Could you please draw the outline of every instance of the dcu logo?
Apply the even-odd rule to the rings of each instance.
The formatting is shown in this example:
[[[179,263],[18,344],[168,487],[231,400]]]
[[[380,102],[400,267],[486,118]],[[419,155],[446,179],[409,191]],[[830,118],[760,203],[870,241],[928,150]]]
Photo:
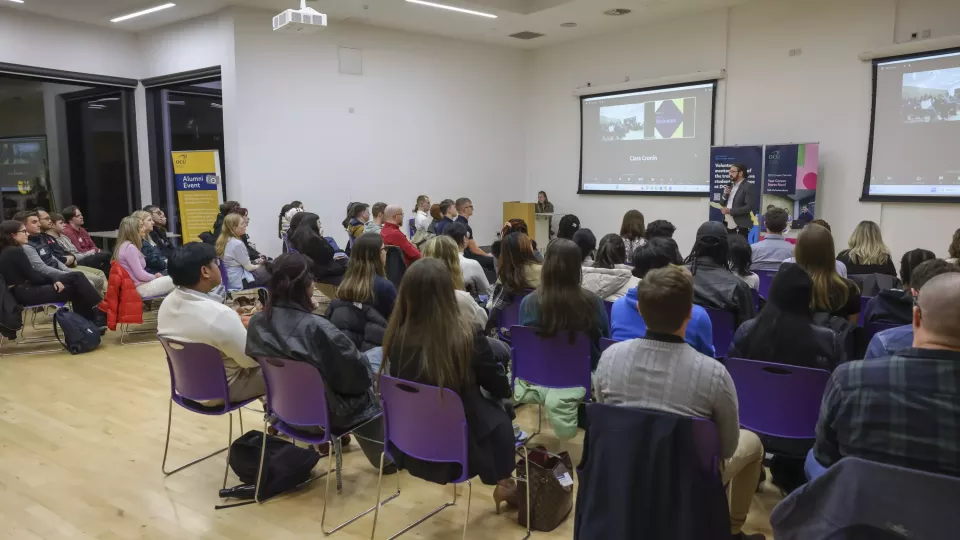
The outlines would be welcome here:
[[[179,154],[175,159],[175,164],[178,165],[186,165],[188,160],[188,158],[187,154]]]

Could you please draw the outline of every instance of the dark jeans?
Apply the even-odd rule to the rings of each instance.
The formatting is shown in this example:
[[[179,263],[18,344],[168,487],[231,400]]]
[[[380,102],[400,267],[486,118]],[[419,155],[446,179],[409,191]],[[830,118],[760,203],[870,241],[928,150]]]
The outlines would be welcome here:
[[[109,277],[111,266],[111,261],[112,255],[110,252],[102,251],[94,254],[85,256],[77,259],[77,265],[94,268],[102,271],[105,276]]]
[[[22,284],[11,288],[14,298],[23,306],[57,302],[62,303],[71,302],[75,312],[92,322],[98,323],[96,313],[100,310],[96,307],[102,299],[83,273],[77,272],[71,272],[56,279],[64,285],[62,292],[57,292],[52,285],[44,285]]]
[[[728,229],[728,234],[738,234],[742,236],[746,239],[748,239],[752,228],[738,227],[734,229]]]

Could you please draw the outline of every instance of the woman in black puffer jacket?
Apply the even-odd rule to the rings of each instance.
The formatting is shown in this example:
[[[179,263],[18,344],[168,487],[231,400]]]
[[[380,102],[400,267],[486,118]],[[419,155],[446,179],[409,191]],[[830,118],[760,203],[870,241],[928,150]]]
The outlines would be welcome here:
[[[350,339],[361,352],[365,352],[377,347],[382,347],[383,339],[387,325],[387,320],[370,304],[338,299],[333,300],[329,306],[326,317],[334,326]]]

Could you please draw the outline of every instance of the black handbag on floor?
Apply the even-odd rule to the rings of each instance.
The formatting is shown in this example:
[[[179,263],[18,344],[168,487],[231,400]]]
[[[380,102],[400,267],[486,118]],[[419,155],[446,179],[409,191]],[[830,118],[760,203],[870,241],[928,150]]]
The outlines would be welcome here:
[[[311,471],[320,459],[320,455],[314,451],[296,446],[292,443],[277,437],[267,435],[266,447],[260,491],[261,500],[283,493],[296,487],[310,478]],[[230,450],[229,465],[243,483],[252,486],[256,484],[264,434],[256,430],[251,430],[238,438],[231,445]],[[248,493],[253,494],[252,490]]]
[[[101,342],[101,334],[99,328],[82,316],[63,307],[53,314],[53,327],[55,336],[64,348],[72,354],[80,354],[89,352],[97,348]],[[58,327],[62,329],[63,335],[62,339]]]

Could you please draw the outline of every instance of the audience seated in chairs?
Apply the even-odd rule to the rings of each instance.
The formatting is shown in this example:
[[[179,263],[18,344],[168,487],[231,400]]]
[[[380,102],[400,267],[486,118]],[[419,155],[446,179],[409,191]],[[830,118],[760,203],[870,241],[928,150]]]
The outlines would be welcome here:
[[[264,379],[258,363],[245,353],[247,331],[241,318],[234,310],[226,306],[214,292],[220,287],[222,279],[217,256],[214,247],[202,242],[191,242],[173,251],[169,260],[169,276],[176,287],[162,302],[157,317],[157,331],[160,336],[178,341],[210,345],[221,352],[229,390],[230,402],[239,402],[264,395],[266,391]],[[219,403],[205,403],[205,405],[219,405]],[[224,228],[229,227],[229,217]]]
[[[864,359],[880,358],[892,355],[901,350],[906,349],[912,346],[914,336],[912,323],[912,319],[910,324],[884,330],[874,335],[870,341]],[[960,266],[939,259],[935,259],[922,263],[911,271],[910,282],[911,305],[923,286],[933,278],[946,273],[960,273]]]
[[[570,214],[566,214],[560,220],[558,226],[558,230],[556,238],[561,239],[573,240],[574,235],[580,228],[580,220],[576,215]]]
[[[493,289],[488,280],[481,264],[475,260],[466,257],[463,252],[467,249],[469,243],[467,227],[460,223],[455,222],[445,227],[443,235],[448,236],[453,240],[458,247],[460,267],[463,273],[464,286],[475,294],[489,296]]]
[[[861,221],[856,227],[848,242],[848,248],[839,253],[837,260],[845,264],[849,275],[883,274],[896,277],[897,273],[890,250],[883,241],[879,225],[872,221]]]
[[[576,332],[584,332],[590,340],[591,358],[591,371],[595,369],[600,357],[599,343],[601,338],[609,337],[609,321],[605,307],[600,298],[582,288],[581,251],[573,241],[556,238],[550,245],[545,257],[541,286],[522,300],[520,308],[520,325],[536,327],[542,336],[571,335]],[[517,380],[514,395],[516,402],[543,404],[557,438],[568,439],[575,435],[578,424],[578,408],[586,394],[586,388],[548,389]]]
[[[672,239],[677,228],[672,223],[666,220],[654,220],[647,225],[644,237],[647,241],[659,237]]]
[[[614,340],[621,341],[644,337],[648,328],[638,308],[638,290],[635,286],[628,290],[626,296],[615,301],[611,311],[611,336]],[[649,271],[671,265],[682,265],[682,259],[675,241],[668,237],[654,237],[635,251],[633,273],[641,281]],[[690,322],[686,326],[685,340],[695,349],[703,355],[715,357],[711,319],[703,307],[695,304],[692,309]]]
[[[833,256],[834,248],[833,238],[829,230],[812,222],[799,233],[795,252],[797,264],[809,274],[813,282],[813,301],[812,306],[815,312],[822,312],[845,319],[856,325],[861,307],[861,295],[858,287],[852,280],[843,278],[837,273],[835,261]]]
[[[215,247],[216,256],[220,259],[225,266],[228,283],[222,284],[229,290],[235,290],[250,289],[263,286],[269,281],[270,274],[265,265],[254,264],[250,259],[248,251],[242,240],[247,228],[247,220],[238,214],[232,213],[227,216],[223,222],[221,235],[217,240]]]
[[[751,271],[751,264],[752,250],[751,246],[746,239],[739,235],[728,235],[729,251],[729,262],[732,272],[747,284],[752,290],[759,290],[760,280],[759,276]]]
[[[167,218],[163,210],[154,205],[148,205],[143,208],[144,211],[149,212],[154,223],[154,228],[150,233],[150,237],[152,241],[161,251],[164,257],[169,258],[172,253],[174,246],[168,237],[166,228]]]
[[[371,208],[371,215],[364,225],[364,233],[379,233],[382,231],[385,215],[385,211],[388,205],[383,202],[376,202]]]
[[[213,225],[213,242],[220,236],[222,224],[227,215],[240,206],[239,201],[226,201],[220,205],[219,209],[220,211]]]
[[[426,231],[432,234],[437,235],[437,226],[443,218],[443,214],[440,208],[440,204],[432,204],[429,210],[431,221],[428,225]]]
[[[395,205],[388,205],[384,211],[384,218],[383,227],[380,232],[386,245],[399,247],[404,255],[405,261],[408,266],[414,261],[421,257],[421,253],[410,241],[402,230],[404,214],[402,207]]]
[[[374,393],[372,373],[379,368],[381,349],[376,349],[363,353],[327,319],[314,313],[312,301],[314,279],[310,271],[313,262],[304,255],[288,253],[282,255],[275,260],[268,288],[268,300],[262,311],[253,315],[248,324],[246,354],[255,358],[277,357],[310,364],[319,370],[324,379],[331,426],[337,432],[369,421],[381,412]],[[354,432],[365,455],[372,465],[378,468],[383,447],[382,422],[378,419],[360,427]],[[305,431],[316,431],[306,426]]]
[[[80,272],[68,272],[57,278],[52,277],[39,271],[29,260],[25,251],[28,240],[27,229],[21,222],[14,220],[7,220],[0,223],[0,275],[18,303],[27,306],[49,303],[71,303],[74,311],[100,327],[104,326],[105,314],[96,308],[101,298],[86,278]]]
[[[97,253],[101,251],[95,244],[87,231],[82,226],[84,222],[84,217],[78,206],[73,205],[65,207],[62,211],[66,222],[63,233],[68,237],[80,253]]]
[[[75,259],[77,265],[96,269],[102,272],[105,276],[109,275],[110,269],[111,253],[102,251],[89,251],[86,253],[82,253],[74,246],[72,241],[64,233],[66,223],[62,214],[50,213],[50,219],[52,228],[44,232],[55,239],[65,255],[72,255]]]
[[[351,217],[348,223],[347,231],[350,238],[355,239],[364,233],[364,228],[366,223],[370,218],[370,209],[368,205],[364,203],[356,203],[351,210]]]
[[[627,294],[629,290],[637,285],[639,279],[633,275],[631,267],[624,264],[626,259],[626,250],[624,241],[618,234],[608,234],[601,239],[596,258],[591,266],[584,266],[582,270],[583,276],[582,287],[597,295],[606,302],[613,302]]]
[[[737,325],[754,317],[756,312],[749,285],[729,269],[729,249],[727,228],[720,222],[705,222],[698,228],[695,244],[690,254],[684,262],[693,276],[694,284],[694,302],[706,308],[729,311],[735,314]]]
[[[456,210],[458,214],[455,221],[464,225],[467,230],[467,249],[463,252],[465,256],[478,262],[488,274],[488,280],[493,280],[496,273],[495,263],[492,256],[481,249],[476,242],[474,233],[469,224],[469,219],[474,213],[474,207],[472,201],[467,198],[461,198],[456,200]]]
[[[495,240],[491,246],[491,253],[495,259],[499,260],[501,252],[501,246],[502,242],[509,234],[518,232],[523,234],[529,236],[529,231],[528,226],[523,219],[515,218],[507,221],[501,231],[498,240]],[[530,239],[535,259],[538,264],[542,264],[543,260],[543,254],[538,250],[537,241]]]
[[[532,242],[525,233],[517,232],[512,232],[502,239],[498,267],[498,278],[495,285],[494,290],[487,303],[487,308],[489,312],[489,322],[495,326],[499,324],[501,311],[514,303],[517,297],[524,295],[528,289],[537,289],[541,283],[542,265],[536,261],[532,246]],[[488,324],[488,331],[492,329]]]
[[[160,297],[168,294],[175,288],[172,279],[159,273],[149,273],[146,269],[146,263],[141,250],[143,239],[147,231],[142,220],[136,217],[130,216],[122,219],[118,232],[117,247],[114,253],[114,259],[127,272],[134,283],[138,294],[143,298]]]
[[[413,210],[415,217],[414,222],[416,231],[426,231],[431,222],[431,214],[430,216],[431,201],[428,195],[420,195],[417,199],[415,206]]]
[[[388,320],[393,311],[397,295],[395,287],[385,277],[385,262],[386,254],[381,235],[374,233],[366,233],[356,240],[345,276],[337,290],[336,297],[329,306],[326,317],[363,352],[382,346]]]
[[[293,232],[290,241],[292,247],[312,261],[311,271],[315,280],[321,283],[338,286],[341,282],[346,269],[347,260],[335,258],[335,250],[323,236],[319,216],[310,212],[299,212],[292,218],[290,228]]]
[[[497,484],[494,494],[495,504],[505,501],[514,507],[517,503],[517,488],[511,476],[515,466],[514,452],[515,444],[514,433],[508,409],[510,389],[504,366],[497,361],[487,339],[476,333],[474,328],[458,314],[460,309],[453,277],[441,261],[424,258],[410,266],[404,278],[385,339],[385,354],[389,361],[381,368],[391,376],[450,389],[457,393],[462,400],[468,428],[468,476],[478,475],[484,484]],[[399,466],[418,478],[444,484],[460,477],[463,471],[456,465],[427,462],[403,454],[392,446],[389,451]],[[423,298],[433,298],[429,309],[424,309]]]
[[[462,319],[470,323],[476,332],[481,332],[486,326],[488,319],[487,313],[465,289],[464,277],[460,267],[459,255],[460,255],[459,247],[451,237],[444,235],[431,239],[424,247],[424,258],[430,258],[440,260],[450,273],[456,290],[455,292]]]
[[[439,209],[442,216],[435,228],[436,235],[442,235],[444,228],[455,220],[458,216],[455,200],[445,199],[439,204]]]
[[[13,217],[22,222],[30,234],[29,243],[26,249],[28,257],[38,270],[56,279],[63,277],[65,273],[78,272],[83,274],[101,297],[105,294],[107,285],[106,274],[98,269],[77,265],[76,258],[66,252],[57,241],[55,237],[45,232],[53,228],[51,217],[46,211],[40,210],[19,212]]]
[[[746,535],[740,531],[746,519],[760,476],[764,453],[760,439],[755,433],[740,429],[736,391],[732,379],[721,363],[696,351],[683,341],[693,308],[694,284],[691,274],[683,267],[672,265],[649,271],[638,286],[638,305],[648,330],[643,338],[615,344],[604,352],[594,376],[595,395],[598,402],[708,419],[714,422],[719,433],[722,480],[729,485],[731,534],[736,538],[763,539],[763,535]]]
[[[749,268],[754,271],[777,271],[785,260],[794,256],[794,244],[784,239],[784,234],[788,224],[788,215],[786,211],[778,207],[768,209],[764,216],[764,224],[766,231],[764,239],[752,245],[752,254]]]
[[[912,290],[911,279],[913,270],[926,261],[936,259],[936,255],[930,251],[922,249],[914,249],[904,254],[901,260],[900,272],[903,288],[882,290],[866,304],[863,320],[864,324],[876,322],[906,325],[911,323],[914,303],[915,294]]]
[[[890,357],[844,363],[834,371],[824,392],[813,455],[822,466],[829,467],[844,457],[853,456],[873,461],[945,475],[960,476],[960,340],[960,273],[950,272],[927,281],[920,290],[912,321],[914,334],[913,347],[898,352]]]
[[[278,217],[278,238],[283,239],[286,235],[287,237],[290,226],[290,222],[294,215],[303,211],[303,203],[300,201],[294,201],[289,204],[283,206]],[[286,246],[284,246],[284,252],[286,252]]]
[[[152,273],[160,273],[165,274],[167,270],[167,260],[160,247],[154,243],[151,235],[155,228],[155,224],[153,220],[152,215],[148,212],[139,210],[130,214],[134,217],[140,219],[146,232],[143,237],[141,249],[146,263],[146,271]]]

